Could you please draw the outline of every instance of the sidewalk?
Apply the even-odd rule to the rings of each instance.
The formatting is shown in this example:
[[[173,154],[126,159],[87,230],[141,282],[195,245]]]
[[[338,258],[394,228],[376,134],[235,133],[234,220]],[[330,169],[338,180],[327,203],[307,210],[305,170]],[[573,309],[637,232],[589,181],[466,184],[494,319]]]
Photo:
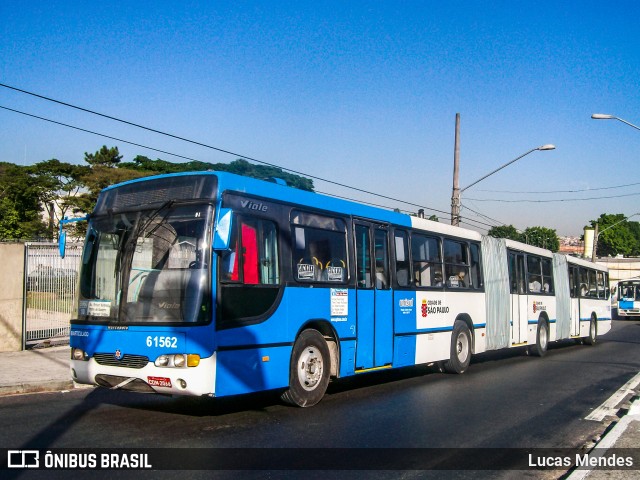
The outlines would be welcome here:
[[[0,395],[5,395],[52,391],[70,390],[74,388],[74,383],[71,378],[70,367],[70,346],[64,346],[53,347],[14,352],[0,352],[0,359],[2,363],[2,370],[0,374]]]
[[[8,352],[0,353],[0,363],[2,367],[0,374],[0,396],[7,395],[53,391],[70,390],[74,388],[92,388],[84,385],[75,385],[71,379],[70,366],[70,346],[58,346],[17,352]],[[626,415],[614,421],[613,427],[603,436],[595,446],[601,453],[604,449],[617,448],[623,448],[640,449],[640,400],[636,399],[631,405]],[[612,479],[616,480],[638,478],[638,470],[574,470],[565,480],[597,480]],[[637,463],[634,468],[640,468]]]

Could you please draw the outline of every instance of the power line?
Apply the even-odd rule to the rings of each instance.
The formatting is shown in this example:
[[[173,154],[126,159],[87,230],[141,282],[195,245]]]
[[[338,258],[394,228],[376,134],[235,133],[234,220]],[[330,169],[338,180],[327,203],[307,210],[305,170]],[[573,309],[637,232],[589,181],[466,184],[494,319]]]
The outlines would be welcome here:
[[[108,135],[64,123],[24,112],[0,105],[0,108],[6,110],[16,113],[34,118],[73,129],[107,138],[154,151],[192,161],[200,161],[195,159],[181,155],[158,149],[137,143]]]
[[[91,130],[79,127],[54,120],[25,112],[0,105],[0,109],[2,109],[40,120],[69,128],[114,140],[120,142],[140,147],[146,149],[169,155],[192,161],[202,161],[200,160],[145,145]],[[332,196],[381,208],[389,209],[393,208],[387,206],[364,201],[325,192],[316,192],[318,193]],[[416,204],[411,205],[440,213],[448,214],[448,212],[432,209],[428,207]],[[407,203],[400,200],[393,200],[402,203]]]
[[[576,193],[593,191],[606,190],[626,187],[640,185],[640,182],[614,186],[591,188],[586,189],[566,190],[533,191],[520,191],[498,190],[487,190],[481,189],[475,190],[479,192],[498,193],[523,194],[538,194],[561,193]]]
[[[620,198],[640,195],[640,192],[634,193],[618,195],[608,196],[595,197],[576,199],[554,199],[538,200],[526,199],[518,200],[496,199],[486,199],[468,198],[467,200],[486,202],[516,203],[542,203],[565,202],[573,202],[595,200],[605,199]]]
[[[493,218],[483,214],[471,208],[466,205],[461,206],[465,209],[469,210],[479,216],[500,225],[506,225],[505,223]],[[496,226],[498,225],[494,225],[492,226]]]
[[[165,154],[192,161],[200,161],[200,160],[145,145],[98,132],[57,121],[0,105],[0,109],[2,109],[33,118],[58,125],[110,139]],[[318,193],[373,206],[380,208],[391,209],[390,207],[365,201],[328,193],[324,192],[316,192]],[[378,194],[370,193],[373,195],[378,196],[402,203],[427,209],[428,210],[448,215],[449,212],[431,208],[421,205],[407,202]],[[465,217],[461,217],[461,222],[474,228],[478,228],[484,230],[488,229],[468,222],[473,222],[485,226],[494,227],[489,224]],[[357,190],[355,187],[347,187]],[[413,212],[404,211],[408,214]]]
[[[391,207],[374,203],[343,196],[331,193],[325,192],[317,191],[317,193],[334,197],[342,199],[356,202],[381,208],[390,209]],[[459,217],[467,221],[464,222],[460,221],[474,228],[478,228],[487,231],[489,230],[485,227],[492,227],[495,225],[491,225],[466,217]],[[430,210],[448,215],[451,213],[449,212],[438,210],[428,209]],[[403,210],[404,213],[410,214],[414,214],[414,212]],[[482,227],[467,222],[474,222],[484,226]],[[425,207],[421,207],[424,208],[429,208]]]
[[[148,131],[179,140],[240,158],[252,161],[316,180],[324,182],[345,188],[401,203],[442,213],[449,213],[443,211],[387,196],[337,182],[292,169],[283,167],[248,156],[196,141],[190,139],[125,120],[66,102],[8,85],[0,82],[0,86],[9,89],[51,102],[108,119]],[[116,139],[107,135],[97,134],[109,138]],[[85,130],[78,127],[70,127],[80,130]],[[53,123],[60,123],[50,120],[44,119]],[[125,142],[138,146],[140,146],[132,142]],[[36,118],[40,118],[34,115],[30,115]]]

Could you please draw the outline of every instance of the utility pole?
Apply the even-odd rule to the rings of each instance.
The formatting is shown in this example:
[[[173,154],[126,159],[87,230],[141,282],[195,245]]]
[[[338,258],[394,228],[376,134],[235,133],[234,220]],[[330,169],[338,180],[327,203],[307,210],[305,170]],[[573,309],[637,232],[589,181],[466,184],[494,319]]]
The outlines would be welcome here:
[[[592,251],[592,262],[596,262],[596,254],[598,237],[599,233],[598,232],[598,223],[596,220],[594,228],[594,235]]]
[[[459,226],[460,218],[460,200],[459,177],[459,162],[460,148],[459,144],[460,124],[460,114],[456,112],[455,129],[454,162],[453,177],[453,186],[451,202],[451,225]]]

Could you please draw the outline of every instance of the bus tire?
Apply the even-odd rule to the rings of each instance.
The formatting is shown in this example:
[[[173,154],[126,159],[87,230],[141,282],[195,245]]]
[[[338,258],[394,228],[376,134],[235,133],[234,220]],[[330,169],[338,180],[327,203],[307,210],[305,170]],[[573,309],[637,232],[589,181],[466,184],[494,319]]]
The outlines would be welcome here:
[[[588,336],[583,339],[585,344],[590,345],[595,345],[597,341],[597,320],[594,314],[592,314],[589,327],[589,332]]]
[[[330,355],[329,348],[325,339],[316,329],[306,329],[298,337],[294,345],[290,364],[289,387],[281,396],[282,400],[292,405],[302,407],[309,407],[317,404],[323,397],[328,385],[330,372]]]
[[[444,364],[444,369],[449,373],[461,374],[465,372],[470,364],[471,356],[471,333],[466,323],[461,321],[455,321],[451,339],[450,354],[450,358]]]
[[[537,327],[536,340],[536,344],[531,347],[531,353],[539,357],[543,357],[546,353],[548,345],[549,339],[549,328],[547,323],[545,319],[541,317],[538,322]]]

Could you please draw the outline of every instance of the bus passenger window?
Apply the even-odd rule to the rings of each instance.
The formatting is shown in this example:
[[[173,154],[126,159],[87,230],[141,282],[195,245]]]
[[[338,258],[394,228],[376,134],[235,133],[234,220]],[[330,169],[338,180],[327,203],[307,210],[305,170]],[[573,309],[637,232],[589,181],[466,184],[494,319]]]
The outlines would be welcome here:
[[[542,261],[542,292],[547,293],[553,293],[554,291],[553,279],[552,270],[552,263],[551,259],[543,258]]]
[[[578,287],[577,268],[573,267],[569,267],[569,273],[570,293],[570,297],[573,298],[577,298],[578,296]]]
[[[552,271],[552,264],[551,259],[528,254],[527,257],[527,278],[530,293],[553,293],[554,289]]]
[[[483,288],[482,274],[482,270],[480,262],[480,248],[478,244],[470,244],[471,260],[471,287],[478,289]]]
[[[405,231],[396,230],[394,234],[395,244],[395,255],[396,263],[395,261],[396,281],[400,287],[406,287],[410,285],[409,260],[409,256],[407,234]]]
[[[585,268],[580,268],[579,273],[579,280],[580,284],[579,289],[580,297],[587,297],[588,295],[589,287],[589,283],[587,271]]]
[[[293,235],[292,242],[293,270],[294,280],[301,282],[314,282],[345,283],[348,278],[346,242],[346,224],[340,219],[332,218],[304,212],[293,212],[292,217],[292,231]]]
[[[598,270],[597,275],[597,290],[598,298],[604,299],[606,294],[605,295],[605,290],[604,273]]]
[[[516,255],[513,253],[508,253],[508,269],[509,275],[510,293],[515,294],[519,293],[518,292],[517,272],[516,267]]]
[[[444,240],[444,254],[445,272],[446,286],[450,288],[469,288],[471,279],[469,273],[470,269],[470,265],[468,248],[466,243],[450,240]]]
[[[433,237],[428,237],[423,235],[415,234],[411,238],[411,244],[413,271],[415,285],[419,287],[442,287],[442,266],[440,250],[440,239]]]
[[[587,273],[588,273],[589,283],[589,288],[587,296],[591,298],[597,298],[598,296],[597,291],[597,287],[595,271],[593,270],[588,270]]]
[[[530,275],[529,278],[529,291],[533,293],[537,293],[541,292],[542,286],[539,275]]]

